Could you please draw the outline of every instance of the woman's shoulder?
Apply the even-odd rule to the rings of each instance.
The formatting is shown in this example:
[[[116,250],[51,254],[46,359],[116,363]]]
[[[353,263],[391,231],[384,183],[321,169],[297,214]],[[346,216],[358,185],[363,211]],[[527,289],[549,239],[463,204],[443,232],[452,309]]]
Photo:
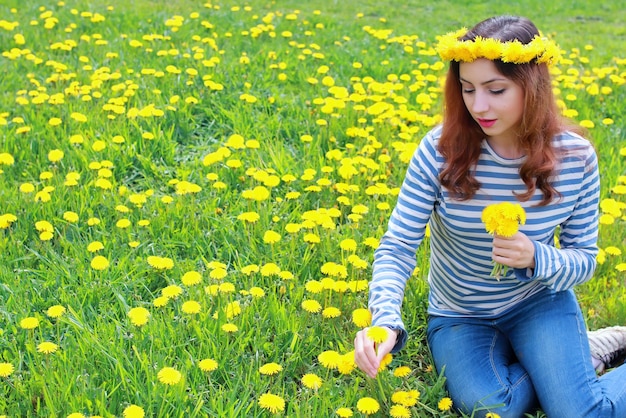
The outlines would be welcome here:
[[[584,137],[579,134],[572,131],[564,131],[554,137],[554,144],[555,148],[560,149],[564,151],[579,151],[584,154],[594,153],[594,147],[591,141]]]

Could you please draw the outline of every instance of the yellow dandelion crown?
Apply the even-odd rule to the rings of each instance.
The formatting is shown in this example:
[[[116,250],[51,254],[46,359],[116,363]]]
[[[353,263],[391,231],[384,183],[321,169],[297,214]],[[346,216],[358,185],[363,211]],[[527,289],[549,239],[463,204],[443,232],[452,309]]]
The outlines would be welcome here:
[[[477,37],[473,40],[462,40],[458,39],[467,33],[468,29],[464,28],[439,37],[436,49],[442,60],[447,61],[471,62],[479,58],[485,58],[491,60],[500,60],[506,63],[522,64],[534,61],[538,64],[544,63],[550,65],[557,63],[562,55],[558,46],[552,40],[536,35],[529,44],[524,44],[517,40],[503,42],[497,39]]]

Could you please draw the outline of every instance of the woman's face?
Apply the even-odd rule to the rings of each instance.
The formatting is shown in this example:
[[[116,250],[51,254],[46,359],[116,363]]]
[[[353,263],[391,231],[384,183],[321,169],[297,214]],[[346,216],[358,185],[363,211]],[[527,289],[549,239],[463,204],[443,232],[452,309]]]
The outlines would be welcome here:
[[[524,92],[522,88],[511,80],[502,75],[491,60],[481,58],[471,62],[462,62],[459,67],[462,96],[466,107],[473,118],[480,126],[487,137],[501,144],[514,144],[517,140],[517,130],[521,122],[524,109]]]

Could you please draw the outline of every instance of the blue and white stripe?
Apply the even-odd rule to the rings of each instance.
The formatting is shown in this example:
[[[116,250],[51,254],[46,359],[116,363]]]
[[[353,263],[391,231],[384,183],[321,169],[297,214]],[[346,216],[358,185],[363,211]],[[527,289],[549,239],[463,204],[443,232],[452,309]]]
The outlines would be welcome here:
[[[369,303],[374,325],[383,325],[404,330],[400,311],[406,283],[416,265],[415,254],[424,237],[427,223],[431,227],[429,284],[430,288],[428,313],[433,315],[495,318],[546,287],[556,291],[566,290],[591,278],[596,265],[598,222],[599,178],[596,153],[589,141],[572,133],[564,133],[554,138],[555,147],[560,150],[561,160],[553,184],[562,197],[545,206],[535,206],[543,197],[539,189],[528,202],[520,202],[527,214],[527,223],[519,228],[535,243],[535,269],[511,269],[499,282],[490,276],[493,265],[491,260],[492,240],[480,219],[482,211],[487,205],[504,201],[518,202],[512,192],[524,193],[527,188],[518,175],[523,158],[511,160],[500,157],[483,140],[482,152],[476,168],[476,177],[482,186],[473,199],[466,201],[453,200],[438,180],[444,161],[436,146],[442,129],[438,126],[423,138],[410,163],[386,232],[375,253]],[[556,248],[554,237],[558,232],[560,248]]]

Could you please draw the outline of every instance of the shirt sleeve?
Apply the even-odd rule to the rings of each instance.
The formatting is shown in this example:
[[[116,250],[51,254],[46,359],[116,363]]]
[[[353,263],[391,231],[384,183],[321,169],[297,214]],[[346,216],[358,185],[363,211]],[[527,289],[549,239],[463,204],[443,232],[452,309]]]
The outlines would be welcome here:
[[[369,309],[372,315],[372,325],[385,326],[399,331],[397,343],[392,352],[398,352],[406,343],[407,335],[401,316],[401,307],[407,280],[415,269],[416,261],[416,252],[425,234],[425,230],[434,206],[439,188],[436,145],[430,133],[421,142],[411,160],[398,196],[398,200],[389,220],[388,228],[374,254],[373,273],[369,288]]]
[[[526,269],[516,269],[516,276],[522,280],[538,280],[548,287],[556,291],[561,291],[573,288],[577,284],[583,283],[592,277],[596,267],[598,227],[599,212],[598,208],[600,189],[600,183],[596,153],[592,150],[587,157],[580,188],[581,191],[573,211],[565,222],[561,224],[559,239],[560,248],[534,241],[535,253],[535,270],[527,273]]]

